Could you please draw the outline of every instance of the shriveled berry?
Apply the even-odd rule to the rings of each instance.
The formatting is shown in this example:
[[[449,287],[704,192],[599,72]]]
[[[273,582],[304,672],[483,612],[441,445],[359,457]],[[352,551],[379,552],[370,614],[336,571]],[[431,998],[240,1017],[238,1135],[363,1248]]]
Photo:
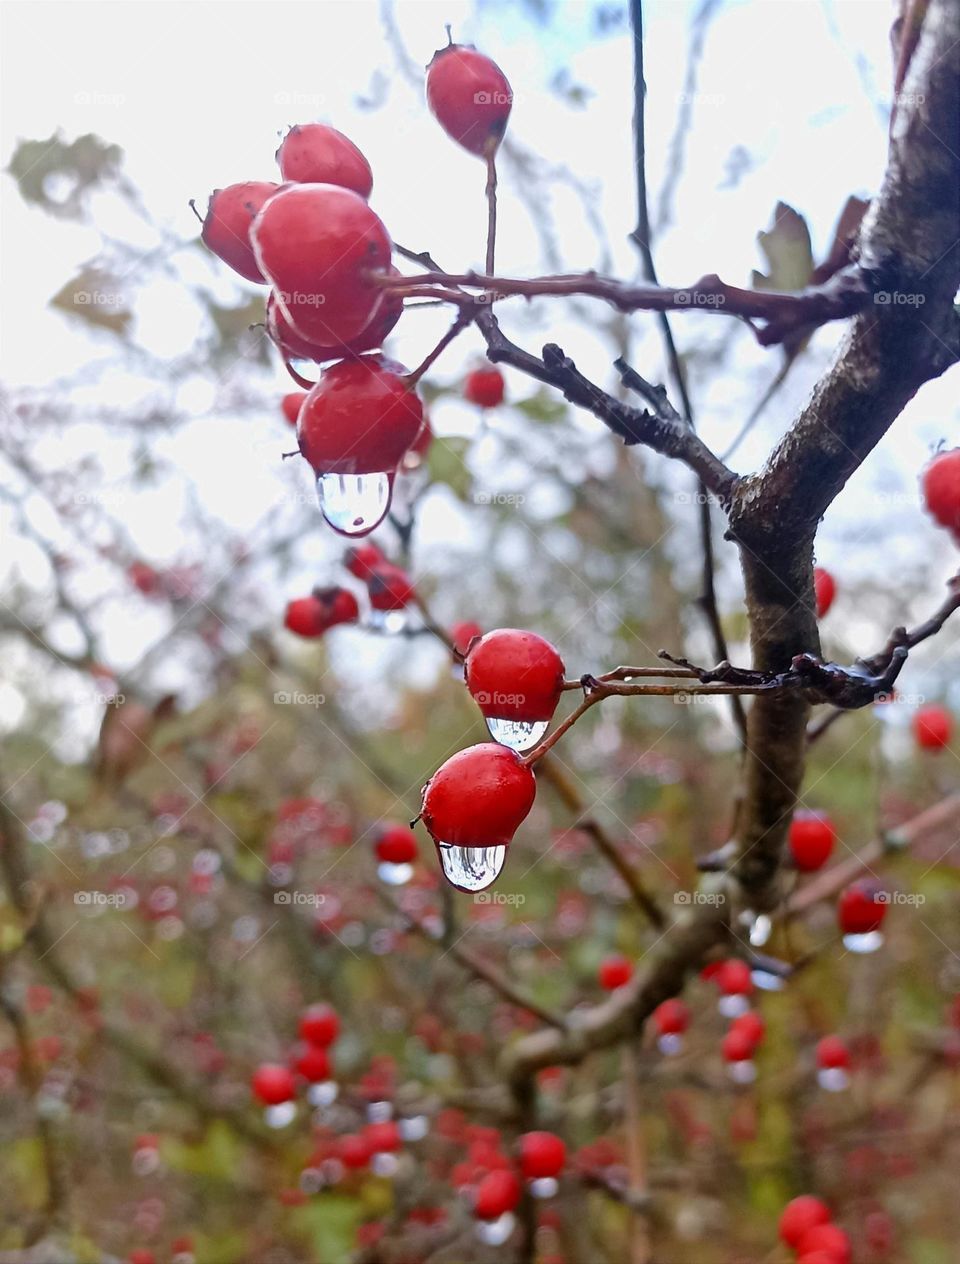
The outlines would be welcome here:
[[[359,148],[342,133],[330,126],[322,123],[309,123],[291,127],[277,151],[276,156],[283,180],[299,183],[326,183],[351,189],[364,198],[368,198],[372,190],[373,178],[369,164]]]

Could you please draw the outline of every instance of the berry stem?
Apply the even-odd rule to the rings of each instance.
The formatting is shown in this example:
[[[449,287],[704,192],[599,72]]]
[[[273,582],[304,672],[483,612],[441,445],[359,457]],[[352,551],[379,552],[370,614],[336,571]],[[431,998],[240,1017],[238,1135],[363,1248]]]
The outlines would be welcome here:
[[[496,160],[496,146],[490,148],[486,155],[487,180],[485,189],[488,206],[488,218],[485,272],[490,276],[495,270],[495,257],[497,222],[497,183]]]
[[[468,306],[461,309],[453,323],[437,344],[416,369],[406,375],[406,380],[410,390],[415,387],[423,375],[439,357],[446,348],[472,321],[474,315]]]

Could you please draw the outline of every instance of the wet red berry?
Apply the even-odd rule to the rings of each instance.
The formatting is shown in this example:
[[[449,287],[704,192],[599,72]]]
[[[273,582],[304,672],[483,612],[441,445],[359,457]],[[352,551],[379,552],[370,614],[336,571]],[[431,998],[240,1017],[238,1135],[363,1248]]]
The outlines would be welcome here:
[[[408,864],[416,859],[418,852],[415,836],[409,826],[397,824],[384,827],[378,837],[375,845],[376,855],[380,861],[390,864]]]
[[[331,1077],[330,1061],[325,1049],[317,1044],[306,1043],[296,1053],[292,1064],[293,1068],[298,1074],[311,1083],[327,1082]]]
[[[296,426],[301,406],[306,397],[306,392],[302,391],[296,391],[284,395],[281,401],[281,408],[285,418],[291,425]]]
[[[358,603],[354,595],[346,589],[334,587],[325,589],[317,589],[310,596],[292,601],[287,605],[284,622],[289,631],[306,638],[320,637],[332,627],[343,623],[356,621],[359,613]]]
[[[465,661],[465,684],[484,716],[522,722],[551,720],[561,694],[565,671],[564,664],[557,651],[548,641],[533,632],[505,628],[493,630],[472,644]]]
[[[831,573],[817,566],[814,570],[814,582],[817,618],[821,619],[827,614],[834,600],[836,593],[836,583]]]
[[[807,1230],[800,1238],[797,1249],[800,1260],[816,1252],[826,1253],[836,1264],[849,1264],[852,1252],[848,1235],[836,1225],[827,1223],[814,1226]]]
[[[723,1058],[730,1063],[751,1061],[757,1047],[747,1031],[732,1026],[722,1040],[721,1049]]]
[[[345,360],[325,370],[303,404],[298,421],[298,437],[301,451],[316,473],[361,474],[393,471],[416,438],[422,423],[422,404],[415,391],[408,386],[402,367],[379,356],[369,355],[356,360]]]
[[[258,1067],[251,1080],[251,1087],[254,1094],[266,1105],[277,1105],[292,1099],[295,1092],[295,1083],[293,1073],[283,1064],[265,1063]]]
[[[506,77],[493,61],[472,47],[450,43],[448,47],[438,50],[427,68],[426,93],[428,106],[446,133],[470,152],[479,156],[495,151],[503,139],[512,104],[512,92]]]
[[[317,1003],[307,1008],[301,1017],[299,1025],[299,1033],[301,1038],[309,1043],[325,1048],[334,1042],[339,1034],[340,1024],[338,1016],[330,1005],[323,1003]]]
[[[323,123],[310,123],[292,127],[283,140],[276,154],[283,180],[299,183],[326,183],[351,189],[364,198],[368,198],[372,190],[373,180],[371,169],[365,157],[355,144],[339,131]]]
[[[765,1036],[766,1028],[763,1018],[755,1010],[750,1010],[734,1019],[729,1030],[738,1032],[741,1036],[750,1041],[754,1049],[761,1044]]]
[[[484,1176],[477,1187],[474,1202],[474,1212],[479,1219],[494,1220],[515,1209],[519,1201],[521,1192],[519,1182],[512,1172],[501,1169],[490,1172]]]
[[[509,844],[519,826],[532,808],[536,791],[536,782],[532,772],[512,750],[494,743],[485,743],[470,747],[455,754],[440,767],[423,789],[422,821],[435,842],[461,848],[486,848]]]
[[[402,314],[404,301],[400,295],[386,294],[367,325],[353,338],[330,345],[319,344],[301,336],[287,318],[272,291],[266,305],[266,324],[269,337],[286,357],[292,359],[307,359],[321,364],[380,348]],[[399,275],[398,269],[392,267],[387,271],[393,275]]]
[[[867,934],[879,929],[887,912],[888,905],[885,900],[883,888],[874,879],[861,879],[851,884],[841,893],[838,903],[838,921],[843,934],[858,935]]]
[[[475,370],[467,375],[464,385],[464,395],[467,400],[483,408],[497,407],[504,400],[505,386],[503,376],[497,368],[492,368]]]
[[[796,1248],[804,1235],[813,1228],[829,1222],[831,1218],[829,1209],[822,1201],[811,1195],[801,1195],[788,1203],[781,1214],[779,1225],[779,1236],[786,1245]]]
[[[661,1003],[653,1012],[651,1018],[659,1035],[681,1035],[688,1029],[690,1018],[690,1013],[686,1004],[678,998],[671,998]]]
[[[823,1069],[849,1069],[851,1062],[850,1053],[845,1043],[838,1036],[832,1035],[823,1038],[818,1043],[816,1049],[816,1057],[817,1065]]]
[[[299,335],[321,346],[332,346],[357,337],[371,321],[382,303],[382,293],[370,274],[389,271],[392,243],[381,221],[357,193],[331,184],[289,185],[268,199],[252,224],[251,235],[258,266],[276,292],[277,306]]]
[[[386,561],[380,549],[371,543],[367,543],[349,548],[344,556],[344,564],[349,572],[357,578],[365,580],[370,577],[377,568]]]
[[[922,474],[922,490],[926,509],[938,524],[955,532],[960,530],[960,447],[937,454],[928,465]]]
[[[737,958],[731,958],[723,961],[716,973],[713,980],[723,994],[729,996],[736,996],[749,995],[753,990],[753,985],[750,968],[746,962]]]
[[[215,190],[211,196],[201,232],[202,239],[209,249],[247,280],[263,283],[266,279],[257,261],[250,236],[252,222],[264,205],[280,188],[278,184],[263,182],[244,182]]]
[[[554,1178],[563,1170],[566,1159],[566,1145],[560,1137],[548,1131],[534,1131],[521,1135],[519,1143],[520,1166],[524,1176],[531,1179]]]
[[[948,746],[952,738],[953,722],[951,714],[946,708],[936,704],[923,707],[914,714],[912,721],[913,732],[917,744],[922,750],[940,750]]]
[[[386,612],[401,610],[408,606],[415,596],[415,586],[409,575],[401,568],[387,562],[382,562],[367,575],[367,585],[371,605],[375,610]]]
[[[627,958],[620,954],[613,954],[603,959],[600,964],[598,972],[598,979],[601,987],[611,991],[623,986],[629,982],[633,975],[633,964]]]
[[[339,1139],[337,1148],[338,1156],[346,1168],[355,1170],[367,1167],[373,1152],[369,1141],[365,1136],[357,1135],[345,1135]]]
[[[795,868],[803,872],[812,872],[822,867],[832,853],[836,840],[836,831],[830,817],[824,813],[802,810],[797,810],[791,823],[788,840],[791,855]]]

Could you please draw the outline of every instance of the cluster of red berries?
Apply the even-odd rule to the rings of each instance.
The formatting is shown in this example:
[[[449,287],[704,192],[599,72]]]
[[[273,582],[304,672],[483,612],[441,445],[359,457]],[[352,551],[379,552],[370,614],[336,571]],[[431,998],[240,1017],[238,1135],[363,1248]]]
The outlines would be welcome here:
[[[469,1194],[475,1216],[481,1221],[492,1221],[511,1214],[518,1204],[522,1193],[521,1177],[533,1183],[533,1192],[548,1196],[556,1192],[555,1182],[564,1169],[567,1159],[566,1145],[560,1137],[548,1131],[531,1131],[519,1137],[515,1160],[501,1149],[499,1133],[495,1129],[473,1128],[468,1131],[471,1139],[465,1160],[455,1166],[451,1174],[454,1185]]]
[[[797,1264],[850,1264],[852,1251],[849,1237],[846,1232],[834,1224],[828,1207],[820,1200],[810,1195],[802,1195],[789,1202],[780,1216],[779,1235],[782,1241],[795,1252]]]
[[[251,1091],[263,1104],[269,1107],[281,1105],[294,1099],[299,1080],[312,1084],[328,1082],[332,1078],[328,1050],[339,1034],[340,1024],[336,1012],[327,1004],[320,1003],[308,1007],[301,1016],[299,1027],[300,1041],[294,1048],[287,1063],[264,1063],[258,1066],[251,1079]]]
[[[407,572],[390,562],[376,546],[368,543],[351,549],[343,560],[347,571],[365,584],[370,607],[374,611],[383,613],[403,611],[416,599],[415,585]],[[316,588],[309,596],[293,600],[287,605],[284,622],[289,630],[304,638],[319,637],[336,625],[358,622],[360,609],[356,595],[349,589],[335,585],[324,588]]]

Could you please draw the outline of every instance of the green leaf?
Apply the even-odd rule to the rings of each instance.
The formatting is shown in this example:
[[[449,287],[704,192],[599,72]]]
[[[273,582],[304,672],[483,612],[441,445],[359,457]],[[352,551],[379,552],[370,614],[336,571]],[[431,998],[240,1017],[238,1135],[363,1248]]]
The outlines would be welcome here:
[[[435,483],[446,483],[462,501],[467,498],[472,482],[472,478],[465,464],[465,458],[470,445],[466,438],[455,437],[445,438],[435,437],[430,446],[428,457],[428,468],[431,481]]]
[[[290,1217],[293,1230],[311,1243],[313,1257],[327,1264],[349,1264],[353,1254],[357,1226],[364,1214],[358,1200],[332,1194],[324,1194],[313,1201],[294,1210]]]
[[[17,182],[22,197],[26,201],[60,217],[79,218],[83,215],[86,194],[94,188],[118,177],[122,163],[123,151],[119,146],[108,144],[93,134],[82,135],[68,145],[59,132],[45,141],[20,141],[7,169]]]

